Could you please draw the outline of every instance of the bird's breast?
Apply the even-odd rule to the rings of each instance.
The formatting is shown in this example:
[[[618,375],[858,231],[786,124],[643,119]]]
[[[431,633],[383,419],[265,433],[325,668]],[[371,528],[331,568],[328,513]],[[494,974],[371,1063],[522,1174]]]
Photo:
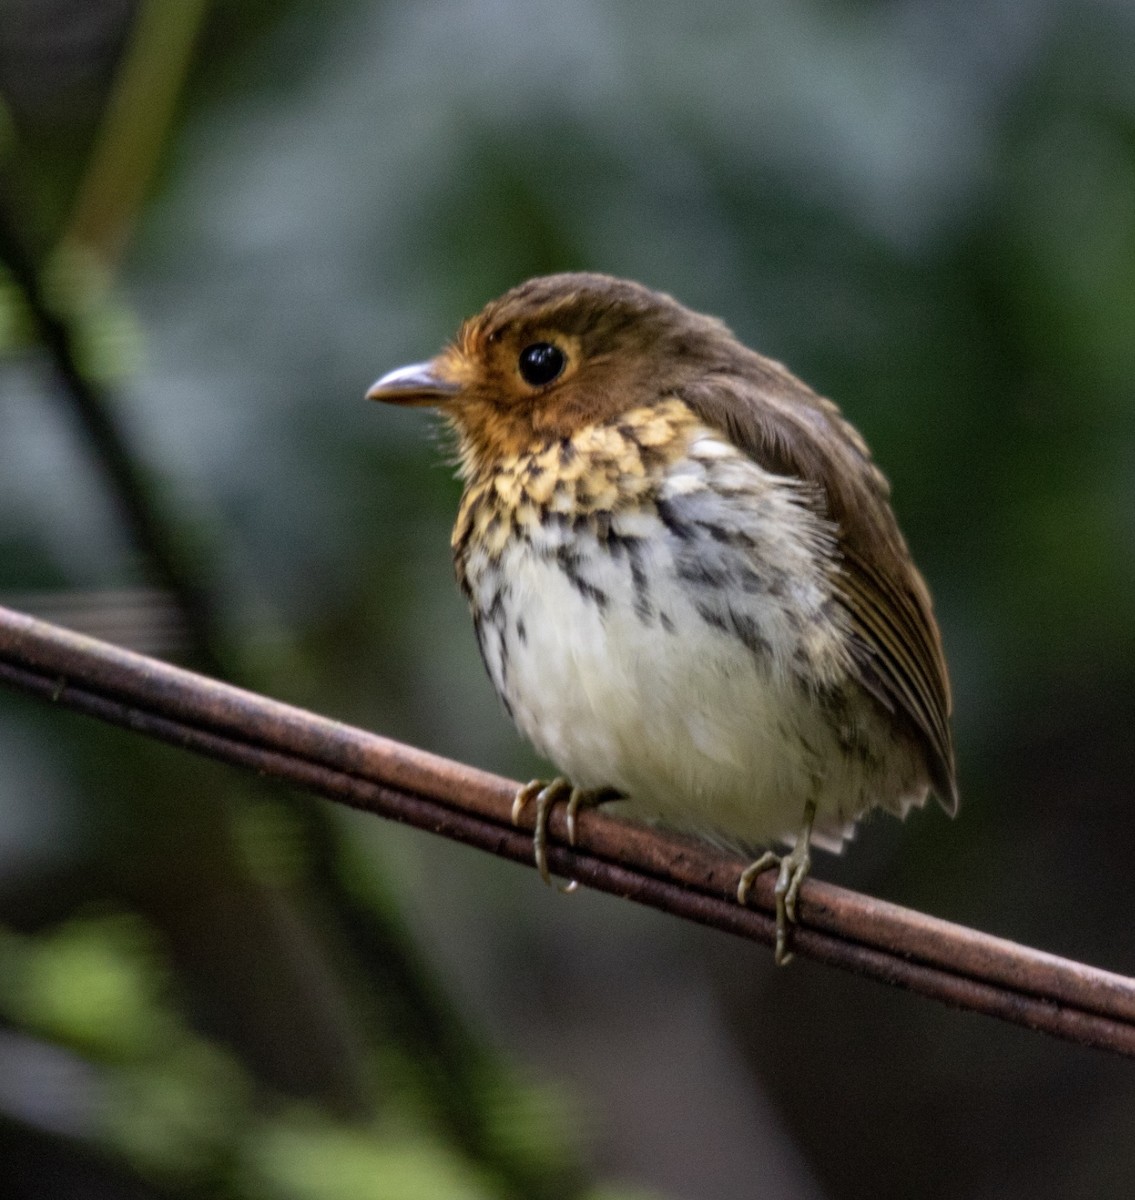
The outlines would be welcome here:
[[[471,606],[482,655],[494,684],[521,731],[580,787],[619,787],[642,812],[740,844],[754,844],[793,830],[810,794],[822,804],[831,790],[827,825],[835,830],[863,806],[864,782],[884,750],[859,708],[860,693],[851,680],[848,636],[834,586],[835,535],[802,485],[764,470],[674,399],[543,447],[469,481],[453,537],[457,574]],[[838,760],[842,799],[826,785]],[[860,774],[848,789],[846,762]]]

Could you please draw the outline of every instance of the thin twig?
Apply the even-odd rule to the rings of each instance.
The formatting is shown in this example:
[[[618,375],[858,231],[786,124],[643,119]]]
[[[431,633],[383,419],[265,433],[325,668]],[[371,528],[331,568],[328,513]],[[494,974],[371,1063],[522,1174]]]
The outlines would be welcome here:
[[[138,463],[119,424],[110,395],[82,368],[75,330],[49,301],[42,288],[38,266],[29,252],[5,197],[0,193],[0,258],[22,295],[36,335],[47,354],[59,382],[61,394],[79,424],[91,456],[108,483],[110,495],[130,539],[142,556],[151,583],[177,597],[195,661],[209,672],[225,675],[234,674],[212,597],[171,537],[171,523],[165,518],[150,479]]]
[[[532,864],[531,833],[514,828],[509,817],[516,784],[504,779],[0,608],[0,681],[138,732],[235,764],[347,804],[450,837],[522,863]],[[1135,1057],[1135,981],[999,939],[815,880],[808,880],[801,891],[794,951],[967,1009],[983,1012],[1070,1040]],[[756,909],[739,906],[733,898],[742,861],[697,843],[593,811],[580,814],[578,849],[553,843],[548,856],[553,869],[584,884],[770,945],[774,939],[772,878],[760,877],[753,892]],[[553,813],[550,832],[562,843],[566,830],[562,812]]]
[[[104,271],[112,271],[126,245],[130,229],[141,210],[169,136],[178,101],[188,78],[197,40],[208,11],[208,0],[184,0],[173,7],[158,0],[144,0],[135,10],[126,47],[116,71],[68,224],[60,240],[65,252],[79,252],[95,260]]]

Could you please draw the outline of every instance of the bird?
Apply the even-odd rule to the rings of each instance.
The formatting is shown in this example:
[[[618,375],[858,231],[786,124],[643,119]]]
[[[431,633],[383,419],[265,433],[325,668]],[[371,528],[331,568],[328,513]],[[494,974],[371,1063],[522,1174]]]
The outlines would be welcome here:
[[[565,801],[572,844],[580,807],[616,801],[620,812],[755,857],[739,878],[736,898],[744,905],[757,874],[777,870],[775,961],[789,962],[799,889],[811,868],[812,843],[838,851],[864,813],[877,808],[902,817],[934,795],[951,816],[958,805],[948,672],[930,594],[893,515],[888,484],[862,437],[837,408],[780,364],[743,345],[725,324],[642,284],[598,273],[574,272],[531,278],[489,303],[434,358],[383,374],[366,394],[372,400],[438,409],[455,435],[455,461],[464,485],[451,541],[456,577],[470,608],[479,649],[493,686],[520,732],[562,773],[550,782],[535,780],[518,790],[512,820],[535,803],[535,861],[547,883],[547,818],[553,804]]]

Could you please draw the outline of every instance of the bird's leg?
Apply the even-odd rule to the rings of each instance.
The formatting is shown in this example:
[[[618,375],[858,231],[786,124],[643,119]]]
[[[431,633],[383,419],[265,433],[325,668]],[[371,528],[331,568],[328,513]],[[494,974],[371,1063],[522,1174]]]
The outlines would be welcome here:
[[[622,798],[620,793],[614,788],[584,789],[576,788],[565,777],[557,777],[549,783],[539,780],[533,780],[519,789],[513,803],[511,817],[514,825],[519,824],[520,816],[527,805],[534,800],[536,805],[535,825],[533,838],[535,862],[541,876],[546,883],[551,884],[551,877],[547,861],[548,820],[552,805],[567,794],[567,820],[569,843],[574,846],[576,842],[578,812],[581,807],[593,807],[606,802]],[[567,892],[575,890],[576,881],[571,881],[563,890]]]
[[[753,882],[759,874],[775,867],[779,869],[775,891],[777,924],[776,928],[775,961],[780,966],[786,965],[793,957],[788,947],[789,926],[796,923],[796,907],[799,890],[811,867],[810,840],[817,807],[813,801],[808,801],[805,807],[804,821],[791,853],[781,856],[770,850],[765,853],[742,872],[737,889],[737,901],[744,906]]]

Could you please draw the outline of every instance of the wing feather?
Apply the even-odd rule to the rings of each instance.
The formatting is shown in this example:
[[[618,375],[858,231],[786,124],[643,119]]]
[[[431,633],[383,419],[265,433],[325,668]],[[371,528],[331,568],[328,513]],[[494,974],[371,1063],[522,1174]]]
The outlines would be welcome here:
[[[851,621],[855,643],[853,653],[861,682],[885,707],[904,717],[924,746],[932,784],[943,806],[952,813],[957,805],[953,744],[949,723],[951,699],[947,670],[929,591],[914,565],[890,507],[888,483],[873,462],[865,442],[831,402],[819,396],[779,364],[746,350],[738,356],[736,343],[728,360],[682,389],[682,398],[704,422],[723,431],[762,467],[809,482],[826,505],[826,516],[837,524],[839,559],[836,587]]]

